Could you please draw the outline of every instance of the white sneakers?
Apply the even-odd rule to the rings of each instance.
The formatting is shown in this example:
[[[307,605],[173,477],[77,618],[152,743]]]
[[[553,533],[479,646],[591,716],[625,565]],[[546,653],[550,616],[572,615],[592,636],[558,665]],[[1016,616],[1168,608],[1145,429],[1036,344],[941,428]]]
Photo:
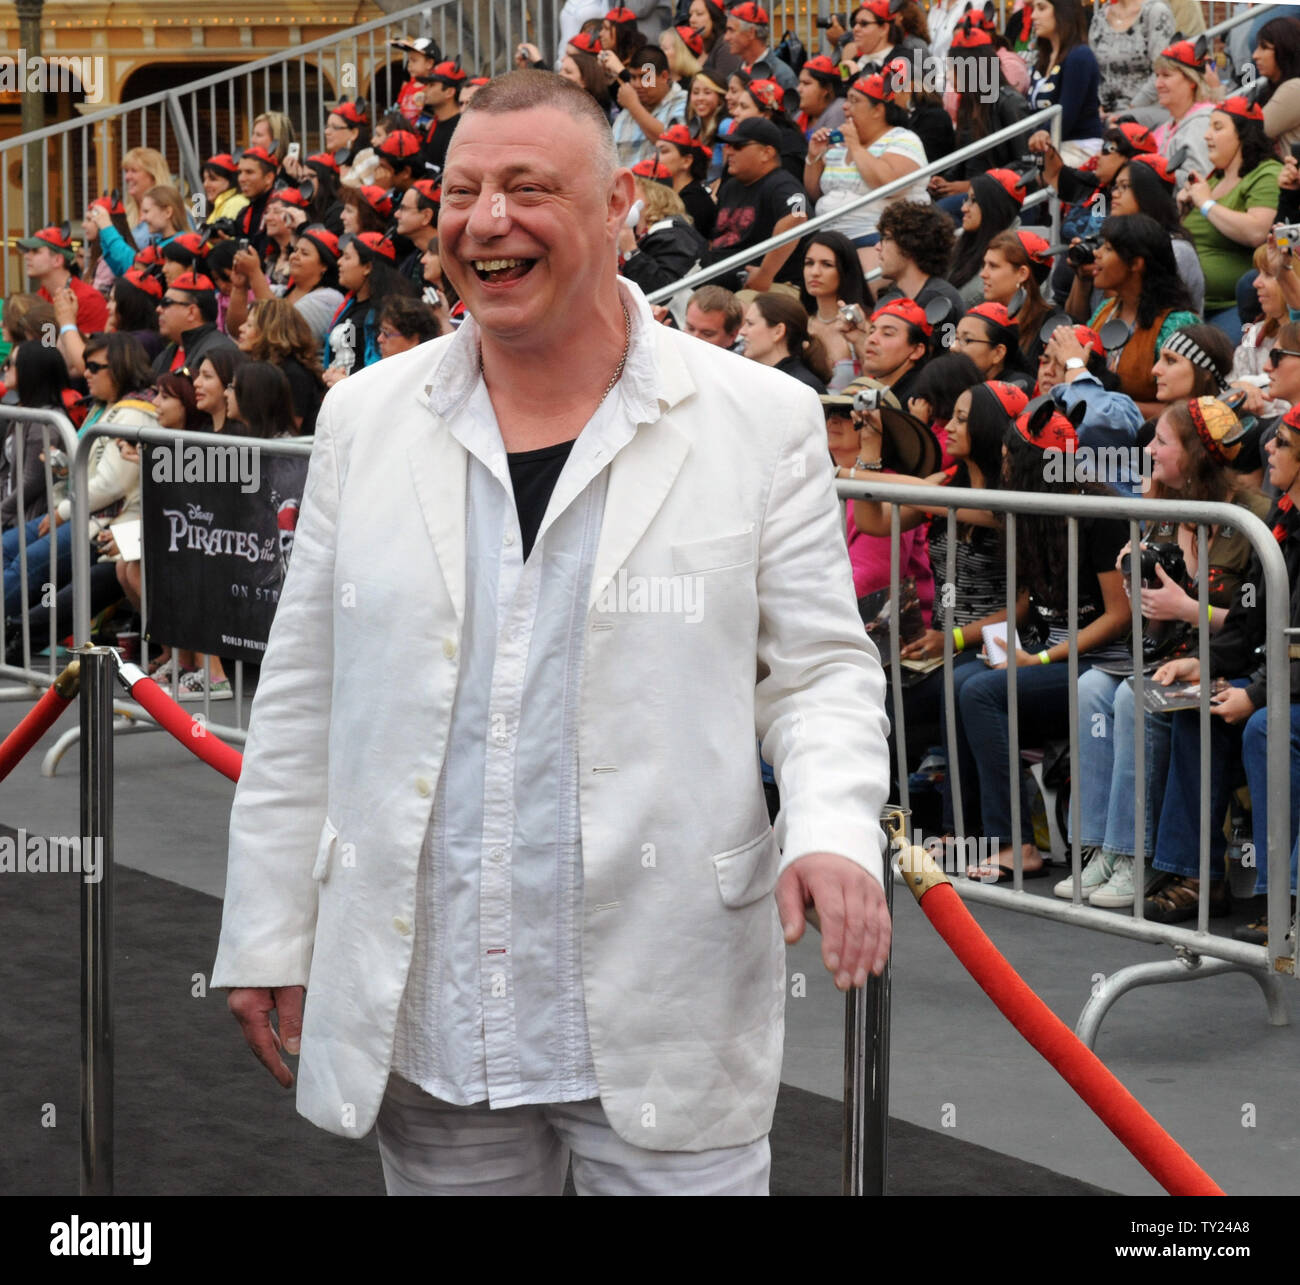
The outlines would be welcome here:
[[[1133,875],[1134,858],[1095,848],[1081,871],[1082,891],[1084,898],[1090,905],[1102,908],[1120,908],[1132,905],[1134,898]],[[1072,900],[1074,893],[1073,879],[1071,875],[1057,883],[1053,890],[1055,896],[1065,900]]]
[[[1108,881],[1092,893],[1089,898],[1090,905],[1105,908],[1121,908],[1131,906],[1134,900],[1133,870],[1135,861],[1132,856],[1116,855],[1112,871]]]
[[[1114,855],[1100,848],[1093,848],[1089,856],[1088,850],[1083,851],[1084,863],[1081,875],[1082,883],[1082,894],[1085,901],[1089,899],[1090,893],[1104,885],[1109,879],[1113,869]],[[1070,875],[1056,884],[1053,889],[1054,895],[1065,900],[1072,900],[1074,893],[1073,875]]]

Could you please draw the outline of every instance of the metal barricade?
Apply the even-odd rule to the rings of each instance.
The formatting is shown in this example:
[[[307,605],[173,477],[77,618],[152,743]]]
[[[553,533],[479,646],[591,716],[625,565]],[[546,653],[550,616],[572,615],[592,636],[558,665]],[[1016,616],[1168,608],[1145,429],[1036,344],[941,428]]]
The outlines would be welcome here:
[[[190,443],[258,452],[259,456],[311,457],[312,438],[262,439],[160,428],[92,425],[84,430],[73,457],[72,483],[74,495],[86,493],[88,462],[93,443],[100,436],[111,436],[149,446],[168,447]],[[201,711],[204,723],[223,740],[242,745],[247,735],[244,716],[245,675],[243,661],[236,661],[232,681],[233,725],[214,722],[211,717],[212,697],[205,680]],[[90,622],[89,549],[84,552],[84,568],[74,567],[74,601],[75,637],[78,644],[86,643]],[[150,716],[135,702],[121,698],[113,704],[117,718],[112,728],[117,734],[158,730]],[[80,729],[72,728],[59,737],[45,755],[41,769],[47,777],[55,774],[63,754],[80,739]],[[148,570],[142,555],[141,640],[143,649],[148,629],[146,590]],[[176,698],[176,666],[173,660],[171,695]],[[146,467],[146,455],[142,453],[141,468]]]
[[[25,520],[28,498],[25,472],[30,463],[22,424],[39,423],[42,427],[43,477],[46,515],[52,514],[61,494],[55,483],[51,452],[57,446],[71,462],[77,450],[77,434],[69,419],[61,411],[0,404],[0,440],[9,459],[10,479],[7,487],[16,497],[16,521],[5,535],[4,579],[6,604],[15,593],[19,603],[16,614],[0,608],[0,677],[20,680],[21,686],[0,689],[0,700],[29,700],[34,688],[52,683],[60,670],[57,655],[60,550],[71,553],[71,573],[66,583],[87,577],[90,551],[86,542],[71,538],[73,532],[87,530],[88,520],[83,497],[71,496],[72,514],[69,524],[52,524],[47,538],[28,532],[29,522]],[[30,626],[33,601],[39,599],[51,612],[49,627],[51,646],[48,670],[38,670],[32,660]],[[49,543],[49,577],[41,579],[39,595],[31,581],[28,551],[37,538]],[[22,663],[10,664],[7,657],[14,629],[22,631]],[[83,639],[89,628],[89,618],[78,621],[74,614],[71,624],[73,634]]]
[[[15,239],[33,233],[26,194],[40,192],[41,226],[67,219],[75,226],[92,198],[121,186],[119,171],[123,156],[134,147],[160,150],[188,193],[202,193],[201,162],[215,152],[236,152],[246,145],[254,117],[264,111],[280,112],[292,119],[304,156],[324,150],[324,127],[329,105],[344,97],[364,96],[372,105],[372,119],[395,101],[403,79],[401,51],[389,47],[391,39],[433,36],[448,59],[459,54],[472,74],[510,70],[518,43],[535,42],[548,60],[554,52],[563,0],[429,0],[194,81],[0,142],[0,173],[20,173],[19,211],[12,210],[8,181],[0,181],[0,293],[6,294],[25,285]],[[245,57],[245,49],[237,45],[228,50],[208,47],[209,53]]]
[[[719,262],[691,273],[676,282],[647,294],[650,304],[665,303],[681,291],[694,290],[719,276],[760,260],[772,249],[801,240],[808,235],[872,203],[889,200],[905,191],[918,182],[948,170],[956,163],[977,157],[996,145],[1041,129],[1049,130],[1054,144],[1059,146],[1062,108],[1054,105],[1026,117],[1022,120],[890,182],[856,197],[831,211],[804,220],[797,226],[729,256]],[[1052,203],[1052,236],[1059,237],[1060,201],[1053,192],[1046,198]]]
[[[1136,987],[1242,970],[1261,986],[1272,1025],[1287,1024],[1278,978],[1296,975],[1295,934],[1290,905],[1290,759],[1289,580],[1281,551],[1269,527],[1247,510],[1235,504],[1029,493],[911,485],[883,480],[836,482],[841,500],[873,500],[890,506],[890,599],[897,603],[900,583],[900,505],[914,505],[947,517],[948,558],[942,582],[956,590],[956,511],[965,507],[1005,516],[1008,621],[1016,620],[1016,515],[1057,515],[1067,526],[1070,690],[1078,690],[1078,522],[1081,517],[1127,520],[1133,548],[1140,543],[1139,522],[1171,517],[1196,525],[1199,549],[1207,549],[1210,527],[1229,525],[1247,537],[1263,568],[1266,621],[1268,851],[1256,857],[1267,861],[1269,944],[1256,945],[1209,933],[1209,896],[1201,897],[1196,928],[1149,922],[1142,914],[1145,881],[1143,771],[1147,714],[1143,702],[1143,647],[1139,597],[1132,601],[1136,780],[1139,803],[1135,820],[1134,915],[1130,917],[1083,903],[1079,790],[1071,789],[1073,899],[1069,901],[1024,893],[1019,787],[1021,760],[1017,700],[1017,665],[1007,665],[1008,767],[1013,885],[1010,889],[963,878],[953,880],[963,898],[1174,949],[1175,960],[1120,969],[1095,990],[1077,1022],[1076,1032],[1091,1045],[1104,1016],[1119,996]],[[1200,692],[1200,816],[1199,875],[1203,889],[1209,886],[1210,826],[1224,819],[1209,816],[1210,747],[1209,724],[1208,581],[1203,575],[1199,581],[1198,620],[1202,680]],[[954,639],[950,628],[943,643],[948,766],[959,853],[964,835],[953,682]],[[893,629],[887,666],[892,682],[899,799],[903,810],[910,810],[900,633]],[[1069,743],[1072,765],[1080,764],[1079,703],[1072,697],[1069,706]]]

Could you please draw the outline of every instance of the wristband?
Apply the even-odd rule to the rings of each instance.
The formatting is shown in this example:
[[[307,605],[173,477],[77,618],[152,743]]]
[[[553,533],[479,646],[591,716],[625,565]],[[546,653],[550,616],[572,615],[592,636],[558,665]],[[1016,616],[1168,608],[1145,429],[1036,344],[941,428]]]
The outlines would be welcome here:
[[[1218,204],[1216,200],[1212,198],[1206,201],[1198,208],[1203,217],[1208,218],[1210,210]]]
[[[954,642],[957,652],[962,652],[965,648],[965,641],[963,631],[961,627],[954,627],[952,631]]]
[[[1044,665],[1051,663],[1049,652],[1046,649],[1039,652],[1037,657],[1040,663]]]
[[[1207,604],[1207,624],[1212,623],[1213,613],[1213,608],[1211,604]]]
[[[73,323],[65,323],[64,325],[60,326],[58,332],[59,336],[69,332],[74,332],[78,331],[78,326]]]

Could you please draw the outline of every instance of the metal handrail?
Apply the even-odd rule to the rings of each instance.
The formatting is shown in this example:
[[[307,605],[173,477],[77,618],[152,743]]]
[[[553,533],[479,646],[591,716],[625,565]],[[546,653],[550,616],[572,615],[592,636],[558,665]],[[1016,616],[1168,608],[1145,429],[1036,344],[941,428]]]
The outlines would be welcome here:
[[[1209,39],[1221,34],[1226,31],[1258,16],[1260,8],[1269,7],[1268,3],[1248,6],[1241,12],[1206,30],[1203,34]]]
[[[1050,127],[1054,143],[1059,143],[1061,107],[1058,103],[1044,109],[905,175],[859,196],[832,211],[802,221],[799,225],[689,275],[670,285],[659,288],[646,296],[651,304],[665,302],[680,291],[694,288],[735,269],[759,261],[772,249],[803,239],[809,234],[875,201],[886,200],[906,190],[919,181],[941,173],[959,162],[979,156],[998,144],[1033,131],[1035,127]]]

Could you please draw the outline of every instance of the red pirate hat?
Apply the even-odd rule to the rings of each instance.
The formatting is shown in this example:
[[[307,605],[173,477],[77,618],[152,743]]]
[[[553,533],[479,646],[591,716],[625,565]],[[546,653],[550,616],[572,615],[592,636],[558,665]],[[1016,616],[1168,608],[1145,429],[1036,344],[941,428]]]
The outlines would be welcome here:
[[[1215,110],[1223,112],[1242,120],[1250,121],[1263,122],[1264,116],[1261,107],[1256,103],[1252,102],[1241,96],[1233,96],[1216,105]]]
[[[646,158],[631,167],[633,174],[641,178],[671,185],[672,176],[666,167],[656,158]]]
[[[1140,162],[1154,171],[1163,182],[1172,187],[1176,184],[1176,175],[1169,170],[1166,158],[1158,154],[1152,154],[1142,153],[1131,159]]]
[[[748,91],[757,103],[766,110],[779,110],[783,107],[784,89],[776,80],[764,78],[749,81]]]
[[[766,10],[751,0],[746,1],[729,10],[731,16],[742,22],[758,26],[769,26],[769,16]]]
[[[871,315],[870,320],[874,323],[885,316],[896,316],[908,323],[919,327],[928,339],[932,332],[932,325],[928,320],[924,311],[914,300],[904,298],[892,300],[878,307]]]
[[[133,267],[123,274],[125,280],[131,285],[147,294],[156,300],[161,300],[164,290],[163,282],[152,272]]]
[[[238,164],[230,154],[219,153],[211,156],[205,161],[202,168],[216,170],[232,178],[236,177],[238,170]]]
[[[1023,178],[1011,170],[998,168],[986,171],[986,176],[997,182],[1018,205],[1022,205],[1026,198],[1027,192]]]
[[[1050,397],[1043,396],[1036,399],[1013,421],[1018,433],[1024,441],[1044,452],[1055,450],[1073,454],[1077,445],[1077,432],[1073,423],[1058,409]]]
[[[418,155],[422,145],[419,139],[413,134],[404,130],[397,130],[387,135],[384,140],[376,149],[379,154],[390,160],[405,162]]]
[[[331,114],[338,116],[354,127],[369,125],[369,118],[363,107],[350,100],[343,100],[331,109]]]
[[[579,52],[593,56],[599,54],[602,50],[601,42],[597,37],[583,32],[579,32],[568,41],[568,45]]]
[[[280,163],[276,157],[266,149],[260,146],[251,146],[243,151],[240,159],[249,158],[256,160],[265,167],[276,172],[280,167]]]
[[[678,25],[674,29],[689,51],[697,57],[701,57],[704,53],[703,38],[700,33],[688,25]]]
[[[363,185],[359,190],[366,203],[379,215],[386,218],[391,216],[393,207],[392,199],[385,190],[375,185]]]
[[[191,272],[180,274],[170,283],[169,288],[180,290],[192,294],[211,293],[216,289],[212,280],[204,274]]]
[[[1028,396],[1021,388],[1003,381],[989,380],[983,385],[997,400],[1010,419],[1015,420],[1023,411],[1028,402]]]
[[[324,262],[331,264],[337,263],[340,253],[340,238],[321,224],[310,224],[299,229],[297,233],[298,239],[306,239],[311,242]]]
[[[874,73],[854,81],[850,87],[871,100],[882,103],[888,103],[894,101],[894,91],[891,84],[887,84],[883,75]]]
[[[971,307],[967,311],[964,316],[977,316],[988,320],[1000,328],[1009,329],[1014,327],[1006,306],[1000,303],[987,301]]]

